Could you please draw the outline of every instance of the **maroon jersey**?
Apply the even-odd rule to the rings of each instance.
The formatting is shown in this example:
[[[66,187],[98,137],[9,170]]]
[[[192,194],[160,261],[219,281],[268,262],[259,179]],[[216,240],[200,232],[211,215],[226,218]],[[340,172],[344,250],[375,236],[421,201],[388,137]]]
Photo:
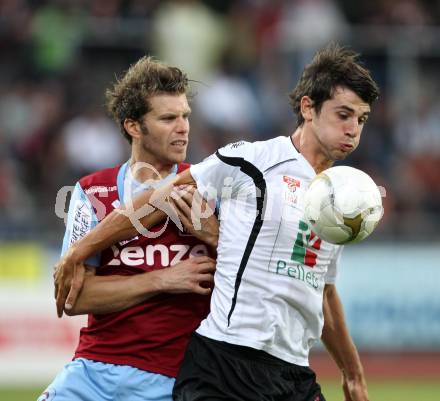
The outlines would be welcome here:
[[[97,361],[132,366],[140,369],[173,377],[176,376],[191,334],[208,313],[210,297],[193,294],[173,294],[163,293],[121,312],[98,315],[89,314],[87,327],[81,329],[79,344],[75,354],[75,358],[81,357]],[[131,275],[164,268],[170,268],[177,263],[191,256],[208,255],[208,247],[191,235],[182,233],[170,220],[165,230],[158,238],[146,238],[140,234],[129,240],[121,242],[102,252],[100,265],[97,269],[97,275]],[[103,170],[82,178],[79,183],[84,192],[89,198],[99,220],[112,211],[123,200],[118,198],[123,194],[121,187],[127,164],[120,167]],[[188,168],[188,164],[183,163],[178,165],[178,172]],[[163,228],[162,223],[149,231],[157,231]]]

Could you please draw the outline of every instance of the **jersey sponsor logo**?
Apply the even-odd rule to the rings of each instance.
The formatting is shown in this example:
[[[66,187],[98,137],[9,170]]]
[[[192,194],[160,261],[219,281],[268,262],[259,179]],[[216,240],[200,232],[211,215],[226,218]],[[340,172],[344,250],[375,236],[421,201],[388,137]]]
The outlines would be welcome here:
[[[310,230],[308,224],[303,221],[299,221],[299,230],[293,247],[291,256],[291,260],[313,268],[316,264],[317,260],[317,254],[315,251],[320,250],[322,241],[314,232]]]
[[[283,244],[282,248],[274,254],[279,255],[274,259],[274,263],[270,263],[269,271],[278,275],[286,276],[304,283],[316,290],[320,287],[322,279],[322,272],[319,268],[318,271],[312,269],[316,266],[318,256],[318,252],[321,248],[321,239],[309,229],[309,227],[305,222],[300,220],[298,230],[294,230],[297,236],[293,246],[288,242]]]
[[[118,266],[122,264],[128,266],[140,266],[144,265],[151,266],[155,266],[155,261],[159,256],[160,266],[164,267],[173,266],[180,262],[187,257],[203,256],[208,255],[208,250],[207,246],[203,244],[199,244],[192,247],[190,245],[182,244],[173,244],[168,247],[162,244],[150,244],[143,247],[139,246],[126,247],[121,249],[113,245],[111,248],[113,252],[113,258],[107,265]]]
[[[304,282],[315,289],[318,289],[319,285],[319,276],[311,271],[306,271],[303,265],[299,264],[290,264],[289,265],[290,261],[278,260],[275,273],[280,275],[284,275],[295,279]]]
[[[85,190],[85,193],[88,195],[98,193],[104,193],[113,192],[117,190],[117,186],[93,186]]]

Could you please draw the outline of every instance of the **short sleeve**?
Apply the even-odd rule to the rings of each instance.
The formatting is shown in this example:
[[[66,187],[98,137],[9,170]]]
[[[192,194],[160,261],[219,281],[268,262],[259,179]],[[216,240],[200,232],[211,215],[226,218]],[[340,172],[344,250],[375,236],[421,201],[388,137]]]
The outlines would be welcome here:
[[[66,229],[63,241],[61,256],[63,256],[72,244],[84,236],[96,226],[98,222],[95,212],[89,199],[84,192],[79,183],[77,183],[74,188],[70,201],[66,227]],[[93,266],[99,266],[100,262],[100,255],[97,255],[89,259],[88,259],[86,263]]]
[[[253,151],[252,143],[242,141],[230,144],[222,148],[201,162],[190,167],[191,174],[197,185],[198,189],[206,199],[220,199],[224,188],[232,187],[232,191],[240,185],[240,165],[245,161],[252,160],[254,152]]]
[[[342,246],[337,246],[335,249],[333,256],[328,267],[327,274],[326,272],[325,279],[325,284],[335,284],[337,275],[337,269],[339,265],[342,253],[344,247]]]

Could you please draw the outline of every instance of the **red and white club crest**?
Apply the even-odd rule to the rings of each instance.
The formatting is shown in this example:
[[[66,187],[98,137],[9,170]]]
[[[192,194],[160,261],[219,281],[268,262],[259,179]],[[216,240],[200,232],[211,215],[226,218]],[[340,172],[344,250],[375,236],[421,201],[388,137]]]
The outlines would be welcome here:
[[[288,188],[291,192],[295,192],[297,188],[301,187],[300,186],[300,181],[294,178],[287,176],[283,176],[283,181],[287,184]]]

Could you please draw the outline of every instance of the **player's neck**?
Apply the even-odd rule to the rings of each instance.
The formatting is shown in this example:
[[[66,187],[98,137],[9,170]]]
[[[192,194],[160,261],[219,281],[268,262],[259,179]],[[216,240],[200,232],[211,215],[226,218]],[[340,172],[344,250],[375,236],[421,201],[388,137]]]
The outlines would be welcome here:
[[[145,153],[136,151],[133,148],[130,160],[130,167],[133,178],[140,182],[144,182],[148,180],[159,180],[163,179],[169,175],[173,171],[174,164],[169,162],[165,163],[157,161],[153,156],[146,155]]]
[[[333,161],[328,159],[325,154],[321,150],[320,145],[315,141],[313,136],[306,133],[303,127],[298,127],[295,131],[291,136],[292,143],[298,151],[309,163],[313,168],[317,174],[330,167],[333,165]]]

